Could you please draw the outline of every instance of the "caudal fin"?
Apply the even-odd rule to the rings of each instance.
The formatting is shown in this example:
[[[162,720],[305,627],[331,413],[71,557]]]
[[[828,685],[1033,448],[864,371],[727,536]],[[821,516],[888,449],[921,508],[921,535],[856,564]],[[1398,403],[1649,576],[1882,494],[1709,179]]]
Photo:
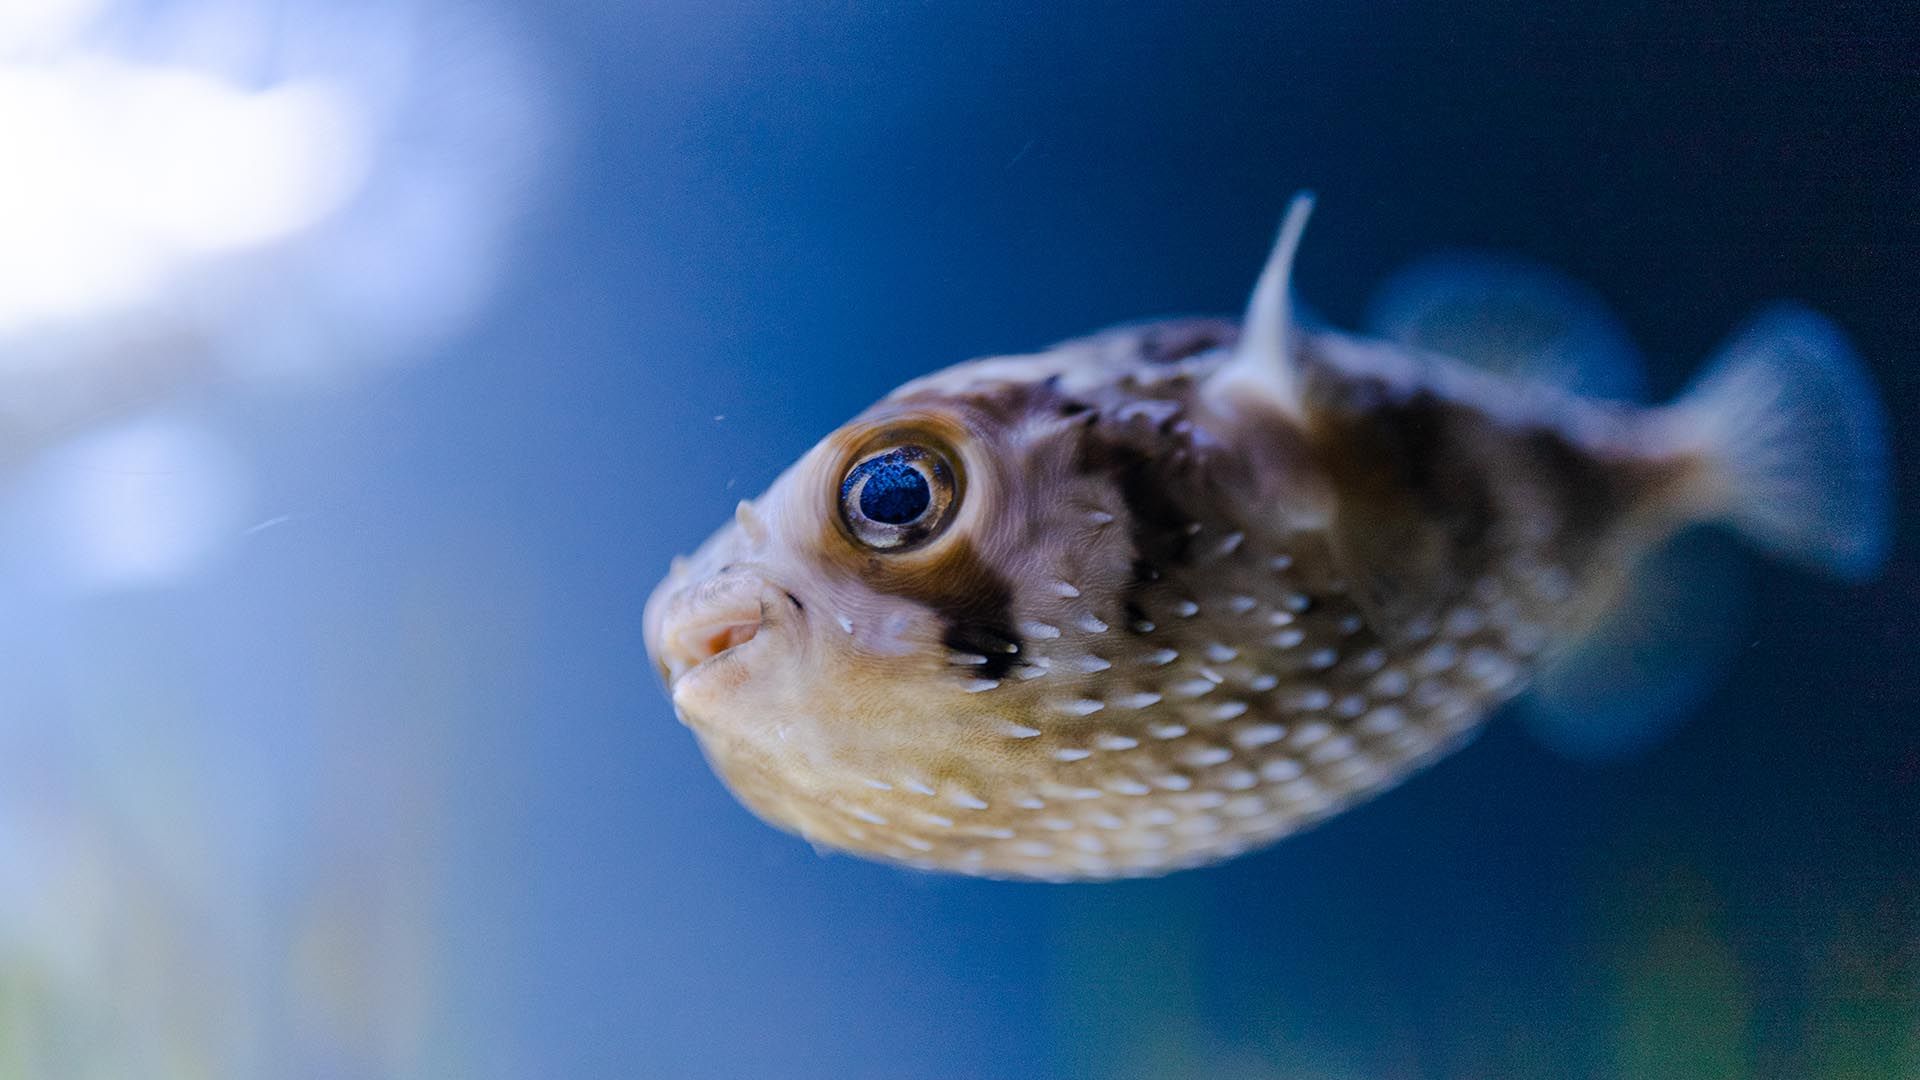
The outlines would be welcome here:
[[[1840,331],[1822,316],[1804,308],[1782,305],[1764,313],[1731,340],[1673,409],[1689,440],[1701,440],[1710,465],[1706,495],[1710,509],[1767,548],[1843,579],[1871,577],[1883,561],[1890,541],[1891,511],[1884,417],[1870,381]]]

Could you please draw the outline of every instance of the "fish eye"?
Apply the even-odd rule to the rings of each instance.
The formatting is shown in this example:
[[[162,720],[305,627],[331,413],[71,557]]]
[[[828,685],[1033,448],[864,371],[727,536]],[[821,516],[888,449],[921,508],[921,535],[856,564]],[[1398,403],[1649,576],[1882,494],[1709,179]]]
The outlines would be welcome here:
[[[847,472],[840,485],[840,514],[847,528],[860,543],[878,550],[897,550],[921,543],[935,535],[951,515],[955,499],[954,473],[944,456],[928,447],[904,444],[877,452],[860,459]]]

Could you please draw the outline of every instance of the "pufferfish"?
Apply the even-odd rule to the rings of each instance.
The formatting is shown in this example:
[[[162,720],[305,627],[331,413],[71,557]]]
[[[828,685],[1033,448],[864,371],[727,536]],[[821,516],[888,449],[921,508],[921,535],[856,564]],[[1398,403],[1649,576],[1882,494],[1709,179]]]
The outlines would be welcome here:
[[[1179,319],[1129,325],[1028,355],[974,360],[907,383],[815,446],[666,578],[645,606],[645,641],[678,711],[720,776],[753,812],[817,845],[915,867],[1002,878],[1060,880],[1145,876],[1216,862],[1268,844],[1382,792],[1463,745],[1491,712],[1602,627],[1645,559],[1690,525],[1728,523],[1763,547],[1845,578],[1868,575],[1884,553],[1889,515],[1881,421],[1875,398],[1840,334],[1810,310],[1778,307],[1735,336],[1687,393],[1657,408],[1577,392],[1603,383],[1572,329],[1586,316],[1568,289],[1521,287],[1512,274],[1444,280],[1402,301],[1387,339],[1321,329],[1300,316],[1288,279],[1311,199],[1294,201],[1243,320]]]

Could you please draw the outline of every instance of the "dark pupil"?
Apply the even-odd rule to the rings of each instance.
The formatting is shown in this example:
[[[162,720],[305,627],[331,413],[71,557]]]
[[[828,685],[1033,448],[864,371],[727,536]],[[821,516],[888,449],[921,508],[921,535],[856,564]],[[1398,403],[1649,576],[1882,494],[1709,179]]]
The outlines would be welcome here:
[[[869,462],[865,467],[867,478],[861,490],[859,504],[861,513],[870,520],[883,524],[902,525],[915,521],[925,512],[931,501],[931,493],[926,479],[919,471],[896,456],[890,455]]]

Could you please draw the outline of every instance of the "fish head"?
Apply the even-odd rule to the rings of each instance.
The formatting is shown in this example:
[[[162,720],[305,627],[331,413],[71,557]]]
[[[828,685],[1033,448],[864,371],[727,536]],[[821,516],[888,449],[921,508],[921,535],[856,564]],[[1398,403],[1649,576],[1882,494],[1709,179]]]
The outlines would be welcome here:
[[[885,400],[814,447],[661,582],[645,609],[646,644],[681,720],[695,732],[710,761],[742,801],[763,817],[821,844],[930,865],[967,846],[951,805],[928,800],[936,792],[969,810],[1031,793],[1055,761],[1037,748],[1039,732],[1077,719],[1057,706],[1085,698],[1103,666],[1089,643],[1123,615],[1118,598],[1133,571],[1133,545],[1115,518],[1125,513],[1108,472],[1088,469],[1076,430],[1086,425],[1049,381],[992,379],[981,385],[939,384]]]

